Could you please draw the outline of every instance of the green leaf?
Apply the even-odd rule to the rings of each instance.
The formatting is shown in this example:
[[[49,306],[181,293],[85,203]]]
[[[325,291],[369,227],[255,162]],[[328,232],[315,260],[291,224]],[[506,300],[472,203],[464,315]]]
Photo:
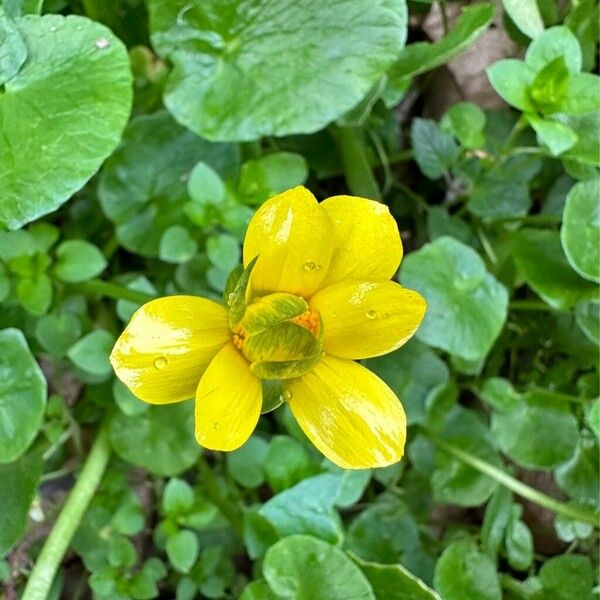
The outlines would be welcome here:
[[[478,360],[487,354],[503,326],[507,315],[508,295],[506,289],[486,270],[483,260],[473,249],[450,237],[440,237],[404,258],[400,279],[403,285],[420,292],[428,303],[428,310],[416,335],[421,341],[467,360]]]
[[[304,533],[335,543],[339,542],[342,537],[342,532],[338,517],[333,509],[341,482],[341,476],[337,474],[330,474],[326,473],[305,479],[293,487],[278,494],[265,503],[258,512],[270,521],[281,536]]]
[[[19,458],[32,443],[40,428],[46,405],[46,380],[29,348],[22,332],[17,329],[10,328],[0,331],[0,463],[10,462]]]
[[[584,114],[598,110],[599,106],[600,88],[600,77],[591,73],[572,73],[566,95],[561,103],[561,111],[571,115],[577,115]]]
[[[238,190],[246,203],[256,205],[260,204],[269,198],[279,193],[305,183],[308,176],[308,168],[305,158],[299,154],[288,152],[274,152],[246,162],[242,165],[239,179]]]
[[[300,600],[376,600],[371,585],[357,566],[340,550],[324,542],[305,535],[293,535],[281,540],[271,547],[266,554],[262,567],[264,576],[272,590],[283,597]]]
[[[598,3],[594,0],[582,0],[576,4],[572,4],[564,23],[577,37],[581,47],[583,60],[582,67],[584,71],[589,71],[593,69],[596,63],[597,57],[598,28],[597,24],[600,16]]]
[[[445,114],[440,123],[441,129],[455,136],[463,147],[471,149],[483,148],[485,144],[485,137],[484,132],[486,124],[486,116],[483,110],[477,105],[470,102],[460,102],[451,106]]]
[[[129,113],[132,94],[131,78],[127,53],[124,44],[103,25],[78,16],[25,16],[16,23],[28,49],[27,61],[16,75],[5,83],[5,91],[0,97],[0,187],[3,196],[0,205],[0,222],[13,229],[55,210],[87,182],[117,145]]]
[[[438,179],[449,170],[458,157],[459,150],[453,138],[448,134],[443,132],[435,122],[427,119],[415,118],[412,123],[411,134],[415,159],[421,170],[429,179]]]
[[[387,565],[362,561],[359,557],[351,556],[371,584],[376,598],[388,600],[442,600],[440,596],[401,564]]]
[[[578,40],[568,27],[562,26],[555,26],[546,30],[533,41],[528,48],[526,54],[525,61],[528,66],[537,73],[549,63],[560,57],[564,58],[568,70],[573,73],[581,71],[582,61],[581,49]]]
[[[315,474],[316,469],[306,448],[302,443],[288,436],[278,435],[271,440],[263,464],[266,479],[273,492],[278,493]]]
[[[193,202],[203,205],[220,205],[225,201],[226,195],[226,191],[224,183],[218,173],[207,163],[200,161],[195,165],[190,174],[187,185],[188,193]]]
[[[544,30],[544,24],[536,0],[501,0],[506,12],[521,32],[533,39],[537,38]]]
[[[107,162],[100,178],[98,193],[102,208],[106,216],[117,225],[116,232],[121,245],[133,252],[150,257],[159,255],[161,238],[171,226],[178,225],[191,229],[191,225],[182,208],[189,202],[186,182],[193,168],[201,160],[224,176],[234,175],[237,170],[238,148],[228,144],[212,144],[200,138],[176,124],[170,115],[163,110],[153,114],[138,116],[129,123],[120,146]]]
[[[68,240],[60,244],[56,250],[56,255],[57,259],[53,267],[53,272],[59,280],[66,282],[77,282],[86,281],[100,274],[107,267],[107,262],[103,255],[97,247],[90,243],[83,240]]]
[[[4,14],[4,10],[0,7],[0,86],[2,86],[17,74],[20,69],[27,59],[27,46],[18,28],[14,22]]]
[[[502,600],[502,594],[499,580],[494,564],[488,556],[479,551],[471,541],[464,540],[453,543],[444,550],[436,565],[434,577],[434,588],[447,600]]]
[[[600,301],[589,300],[591,301],[582,302],[578,303],[575,308],[575,314],[577,323],[587,338],[593,343],[600,346]]]
[[[112,419],[110,427],[110,439],[115,452],[124,460],[134,465],[142,467],[154,474],[164,476],[172,476],[180,474],[194,464],[201,451],[194,438],[193,411],[193,403],[185,402],[174,405],[154,406],[142,414],[133,417],[119,414]]]
[[[540,570],[539,577],[543,587],[543,596],[544,600],[580,600],[592,600],[593,574],[592,567],[588,558],[582,555],[567,555],[557,556],[546,561]]]
[[[46,314],[51,304],[53,293],[51,279],[44,273],[38,273],[19,279],[16,290],[18,299],[20,303],[26,311],[35,316],[40,316]]]
[[[233,290],[229,295],[227,299],[227,305],[229,308],[229,324],[232,331],[239,325],[245,313],[247,300],[246,296],[251,273],[258,259],[257,255],[247,265],[242,272]]]
[[[68,350],[67,354],[70,360],[79,368],[87,373],[95,376],[104,378],[109,376],[112,372],[112,367],[109,361],[109,356],[116,340],[113,334],[103,329],[99,329],[91,332],[83,337],[78,341]]]
[[[389,71],[390,81],[396,81],[417,75],[433,69],[446,63],[451,59],[462,52],[469,46],[486,30],[494,15],[495,9],[493,5],[486,3],[479,3],[475,5],[464,7],[462,12],[453,28],[447,33],[443,39],[435,43],[423,42],[412,43],[402,50],[398,59]]]
[[[57,313],[44,316],[37,320],[35,328],[35,335],[37,340],[45,351],[56,357],[61,357],[65,355],[69,349],[79,338],[81,334],[81,323],[79,318],[74,314],[66,312]]]
[[[220,234],[209,237],[206,243],[206,250],[207,256],[211,263],[223,271],[229,272],[239,264],[241,252],[238,242],[233,236],[226,234]]]
[[[29,510],[35,495],[42,471],[43,462],[41,453],[33,451],[22,456],[17,460],[8,464],[0,464],[0,503],[4,515],[0,521],[0,556],[4,556],[23,535],[26,528]]]
[[[249,556],[253,559],[262,558],[270,546],[272,546],[279,538],[277,532],[269,520],[264,517],[255,510],[249,510],[244,513],[244,524],[243,537],[245,546]]]
[[[497,410],[492,414],[491,431],[500,449],[514,461],[525,468],[536,469],[548,469],[556,466],[569,459],[574,453],[578,437],[577,419],[572,415],[567,404],[563,401],[553,398],[551,393],[531,391],[521,396],[520,401],[503,411]]]
[[[475,180],[467,205],[470,212],[484,219],[499,219],[499,218],[525,215],[528,211],[531,203],[529,189],[532,178],[541,170],[542,162],[537,156],[512,156],[495,162],[488,170],[484,170]]]
[[[586,417],[586,421],[591,430],[592,430],[598,439],[600,440],[600,399],[596,399],[591,406],[588,411]]]
[[[187,514],[191,509],[195,500],[194,492],[191,486],[184,480],[177,478],[171,478],[164,489],[162,500],[162,508],[166,515],[175,517]]]
[[[481,528],[481,536],[483,548],[495,562],[502,547],[506,532],[511,516],[513,504],[512,499],[512,494],[507,488],[500,486],[494,493],[486,506],[483,520]]]
[[[561,123],[548,118],[544,119],[531,115],[527,115],[528,121],[536,132],[539,144],[547,146],[552,156],[557,156],[572,148],[576,144],[578,140],[577,134],[569,127]]]
[[[598,464],[600,464],[600,453],[597,442],[589,433],[581,436],[578,441],[576,452],[566,463],[559,465],[555,472],[555,479],[561,489],[570,497],[582,502],[586,502],[596,506],[600,500],[600,476],[598,470]]]
[[[559,56],[544,66],[536,75],[529,91],[530,96],[539,112],[546,114],[554,113],[559,111],[563,100],[566,96],[570,80],[570,74],[568,70],[563,56]]]
[[[535,107],[529,96],[529,90],[533,82],[535,75],[535,71],[528,65],[517,59],[505,59],[493,63],[486,71],[489,81],[496,92],[507,102],[511,105],[525,112],[531,112],[535,113]]]
[[[413,424],[425,422],[425,401],[430,392],[438,386],[447,383],[449,378],[449,370],[445,363],[430,348],[413,338],[406,345],[392,353],[365,361],[365,365],[385,381],[402,401],[409,422]]]
[[[246,141],[270,135],[279,136],[316,131],[341,116],[358,103],[395,60],[406,38],[407,12],[403,0],[336,0],[325,3],[315,0],[299,4],[293,0],[282,0],[275,5],[265,0],[258,0],[250,4],[237,0],[230,0],[225,4],[217,0],[189,3],[185,0],[152,0],[149,7],[152,44],[161,55],[170,59],[175,67],[169,78],[164,96],[165,104],[179,122],[208,139]],[[232,89],[244,90],[244,94],[231,93]]]
[[[264,480],[263,466],[268,447],[268,443],[258,436],[252,436],[238,449],[226,455],[227,465],[227,469],[236,482],[247,488],[256,488],[263,484]]]
[[[351,523],[347,533],[346,546],[363,560],[389,564],[397,563],[419,546],[419,526],[415,518],[410,512],[406,503],[394,496],[384,494],[356,517]]]
[[[526,571],[531,565],[533,561],[533,537],[529,528],[520,518],[523,508],[519,505],[513,505],[511,517],[508,524],[505,535],[505,539],[506,553],[509,564],[513,569],[520,571]]]
[[[560,236],[563,249],[572,268],[580,275],[586,279],[600,283],[600,207],[598,200],[600,189],[600,179],[593,179],[588,181],[577,183],[568,193],[563,214],[563,223]]]
[[[528,285],[550,305],[558,309],[567,309],[583,299],[593,297],[596,292],[596,286],[582,278],[572,269],[567,260],[561,246],[558,232],[553,231],[528,228],[523,228],[515,233],[512,238],[511,247],[516,265]]]
[[[240,600],[280,600],[281,597],[277,595],[272,591],[267,582],[261,579],[251,582],[245,586],[240,597]]]
[[[164,231],[161,237],[159,247],[159,256],[163,261],[176,264],[187,262],[195,255],[198,250],[198,244],[185,227],[178,225],[173,225]]]
[[[195,563],[199,554],[199,543],[197,535],[189,530],[181,530],[176,533],[168,537],[165,549],[170,562],[176,571],[183,573],[189,573],[192,567]]]

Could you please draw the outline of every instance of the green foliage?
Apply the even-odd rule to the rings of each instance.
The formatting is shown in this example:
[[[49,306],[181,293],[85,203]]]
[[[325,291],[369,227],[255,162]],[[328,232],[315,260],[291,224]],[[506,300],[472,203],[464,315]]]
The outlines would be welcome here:
[[[91,596],[100,600],[193,599],[562,600],[590,600],[598,594],[598,509],[600,482],[600,256],[600,82],[597,65],[599,7],[595,0],[538,0],[462,3],[392,0],[45,0],[0,0],[0,510],[0,595],[33,600]],[[254,263],[240,264],[248,220],[267,198],[298,185],[306,185],[320,201],[332,195],[358,195],[381,201],[396,220],[405,251],[396,281],[423,294],[429,308],[413,339],[391,353],[361,361],[397,393],[409,423],[402,461],[382,469],[344,470],[324,459],[295,422],[279,379],[266,383],[259,425],[245,444],[230,453],[202,451],[195,440],[193,401],[154,406],[137,399],[114,374],[109,358],[114,343],[140,305],[165,295],[199,295],[228,306],[230,325],[246,331],[245,352],[260,351],[262,330],[308,311],[312,299],[281,294],[250,304],[247,296]],[[310,335],[304,350],[311,361],[322,346]],[[484,67],[472,57],[506,56]],[[518,49],[493,46],[508,34]],[[274,375],[274,364],[264,362],[262,374]],[[307,330],[294,325],[300,343]]]

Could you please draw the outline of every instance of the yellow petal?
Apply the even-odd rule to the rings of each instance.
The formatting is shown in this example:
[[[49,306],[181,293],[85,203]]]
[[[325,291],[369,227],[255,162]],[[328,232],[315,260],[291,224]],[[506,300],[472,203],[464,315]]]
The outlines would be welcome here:
[[[388,466],[400,460],[403,454],[406,435],[406,418],[401,403],[389,387],[375,375],[357,363],[327,356],[311,371],[302,377],[284,382],[284,396],[288,397],[290,407],[301,428],[318,449],[331,461],[343,468],[356,469]]]
[[[306,188],[299,186],[275,196],[264,203],[255,214],[249,224],[244,244],[244,265],[248,264],[255,256],[259,257],[251,277],[251,286],[253,290],[261,292],[274,291],[282,291],[306,297],[310,296],[320,285],[327,272],[333,249],[332,225],[327,213],[321,208],[314,197]]]
[[[133,316],[130,322],[115,344],[110,357],[111,363],[117,375],[137,397],[149,403],[164,404],[193,398],[200,378],[209,363],[230,337],[228,325],[227,312],[223,306],[209,300],[192,296],[169,296],[152,301],[142,306]]]
[[[391,281],[365,282],[350,281],[336,284],[322,289],[310,301],[311,308],[319,312],[323,323],[324,333],[323,345],[326,352],[340,358],[361,359],[380,355],[393,351],[405,343],[416,331],[424,316],[427,304],[420,294]]]
[[[352,279],[365,280],[389,279],[398,269],[402,256],[402,245],[397,225],[387,206],[379,202],[352,196],[334,196],[320,203],[322,207],[329,215],[334,225],[334,251],[327,276],[323,282],[322,287],[344,280]]]
[[[227,344],[215,357],[202,377],[196,393],[195,416],[195,426],[196,438],[199,444],[213,450],[231,451],[241,446],[249,437],[257,424],[262,404],[262,389],[260,380],[251,373],[249,365],[232,344]]]

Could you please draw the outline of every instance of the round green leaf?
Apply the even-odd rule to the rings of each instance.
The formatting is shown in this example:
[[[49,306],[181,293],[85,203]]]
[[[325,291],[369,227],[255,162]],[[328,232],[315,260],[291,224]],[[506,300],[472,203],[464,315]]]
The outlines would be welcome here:
[[[194,503],[195,498],[193,488],[185,481],[178,478],[172,478],[165,487],[162,500],[163,509],[167,515],[176,517],[185,514],[190,511]]]
[[[110,428],[110,439],[116,453],[125,461],[144,468],[154,474],[164,476],[177,475],[191,466],[199,456],[200,450],[194,439],[193,404],[188,402],[164,406],[153,406],[141,415],[131,416],[119,414],[113,418]]]
[[[105,268],[107,264],[105,257],[95,245],[83,240],[69,240],[60,244],[56,251],[57,260],[53,269],[54,273],[59,280],[66,282],[77,282],[86,281],[100,274]]]
[[[575,451],[578,437],[577,419],[571,413],[568,406],[564,401],[552,398],[552,393],[530,391],[524,395],[506,411],[495,411],[492,416],[491,431],[501,450],[513,460],[522,466],[533,469],[546,469],[554,467],[569,459]]]
[[[242,486],[248,488],[258,488],[264,481],[264,475],[262,466],[268,449],[268,443],[261,438],[253,435],[245,444],[238,449],[226,455],[227,463],[227,468],[232,477]]]
[[[545,562],[538,575],[543,587],[543,600],[591,600],[594,581],[593,569],[589,560],[586,556],[576,555],[564,555],[554,557]]]
[[[101,176],[98,190],[100,202],[105,215],[117,225],[116,232],[120,243],[130,251],[146,256],[158,256],[162,236],[173,225],[192,227],[182,208],[189,200],[186,183],[192,169],[201,160],[224,176],[233,176],[237,173],[238,151],[236,147],[228,144],[211,144],[178,125],[165,110],[156,113],[137,117],[128,125],[119,148],[107,162]]]
[[[131,78],[127,53],[124,44],[101,24],[79,16],[25,16],[16,23],[29,51],[27,61],[16,75],[5,83],[4,92],[0,94],[0,188],[2,192],[0,203],[0,222],[13,229],[55,210],[85,184],[117,145],[129,114],[132,93]]]
[[[35,335],[37,340],[45,351],[54,356],[60,357],[65,355],[68,350],[78,339],[81,333],[81,323],[78,317],[72,313],[65,312],[57,314],[49,314],[37,320],[35,328]]]
[[[428,303],[428,310],[416,335],[422,341],[432,346],[440,348],[467,360],[479,360],[487,354],[503,326],[507,315],[508,295],[506,289],[486,270],[483,260],[473,249],[452,238],[443,236],[404,258],[400,277],[402,284],[421,293]]]
[[[298,600],[376,600],[370,584],[358,567],[341,550],[315,538],[303,535],[293,535],[279,541],[267,551],[263,565],[263,574],[272,590],[278,595]]]
[[[223,203],[226,197],[225,185],[219,175],[209,165],[204,162],[198,162],[192,170],[189,177],[187,186],[189,195],[193,201],[203,205],[208,204],[219,205]]]
[[[198,249],[198,244],[186,228],[179,225],[173,225],[164,232],[160,240],[159,255],[163,261],[177,264],[189,261],[196,253]]]
[[[571,267],[566,258],[560,243],[558,232],[547,230],[528,228],[523,228],[514,234],[511,245],[515,262],[528,285],[550,306],[564,310],[581,300],[592,298],[597,295],[597,287],[579,276]]]
[[[479,551],[471,541],[464,540],[455,542],[446,548],[436,564],[434,578],[434,587],[442,595],[445,600],[502,600],[501,588],[495,566],[491,559],[485,554]]]
[[[5,15],[3,9],[0,8],[0,86],[4,85],[6,81],[10,80],[19,70],[27,58],[27,47],[15,23]]]
[[[600,346],[600,301],[589,300],[589,301],[578,303],[575,308],[575,314],[577,323],[587,338],[592,342]]]
[[[166,105],[178,121],[204,137],[217,140],[253,140],[263,136],[313,132],[324,127],[356,105],[397,58],[406,38],[407,14],[404,0],[310,0],[300,3],[294,0],[254,0],[250,2],[239,0],[153,0],[149,3],[153,46],[176,65],[168,81],[164,99]]]
[[[567,195],[563,216],[563,224],[561,230],[561,242],[568,260],[572,268],[583,277],[600,284],[600,206],[598,199],[600,192],[600,179],[593,179],[584,182],[576,183]]]
[[[46,380],[34,357],[28,347],[26,339],[20,330],[10,328],[0,331],[0,463],[13,461],[23,454],[36,436],[41,424],[46,404]]]

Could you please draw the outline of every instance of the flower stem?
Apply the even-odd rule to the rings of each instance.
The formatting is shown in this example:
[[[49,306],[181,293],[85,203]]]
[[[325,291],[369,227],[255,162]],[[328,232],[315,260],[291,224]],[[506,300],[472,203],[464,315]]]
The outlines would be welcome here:
[[[91,448],[90,452],[74,486],[71,490],[63,507],[42,549],[32,570],[21,600],[46,600],[56,574],[75,532],[79,525],[88,506],[100,483],[110,457],[110,448],[107,421],[101,427]]]
[[[429,439],[441,448],[459,460],[499,483],[523,498],[563,516],[578,521],[588,523],[600,528],[599,518],[594,512],[566,504],[541,492],[518,480],[501,469],[454,445],[447,441],[428,432],[427,435]]]
[[[76,284],[75,287],[82,292],[86,294],[103,296],[118,300],[124,300],[140,304],[148,302],[154,298],[152,295],[127,288],[119,284],[98,279],[93,279],[88,281]]]
[[[235,532],[241,537],[243,533],[243,520],[242,515],[239,509],[222,491],[212,469],[207,462],[204,456],[200,456],[197,463],[201,481],[204,486],[209,498],[217,507],[222,514],[230,523]]]

